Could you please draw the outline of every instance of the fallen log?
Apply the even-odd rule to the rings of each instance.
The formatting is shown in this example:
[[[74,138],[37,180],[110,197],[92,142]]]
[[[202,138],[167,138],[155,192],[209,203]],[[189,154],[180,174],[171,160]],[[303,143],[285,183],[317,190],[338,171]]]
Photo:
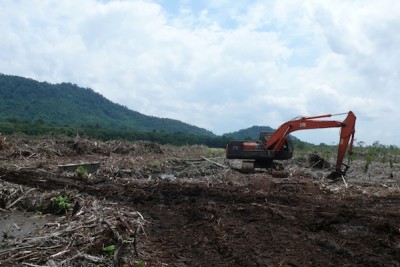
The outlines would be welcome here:
[[[211,160],[205,157],[201,157],[202,159],[213,164],[222,168],[227,168],[227,167]]]

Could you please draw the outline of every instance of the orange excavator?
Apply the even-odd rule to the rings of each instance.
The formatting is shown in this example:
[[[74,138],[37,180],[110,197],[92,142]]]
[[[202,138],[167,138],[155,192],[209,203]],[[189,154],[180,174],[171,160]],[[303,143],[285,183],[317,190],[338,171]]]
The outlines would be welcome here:
[[[259,141],[237,140],[229,141],[226,147],[226,159],[241,159],[246,166],[246,170],[257,168],[270,168],[273,164],[273,160],[284,160],[292,158],[293,154],[293,145],[291,140],[289,134],[295,131],[301,130],[312,129],[331,128],[336,127],[341,128],[340,133],[340,138],[338,148],[338,152],[335,171],[327,177],[333,179],[346,175],[349,166],[343,163],[346,151],[348,148],[348,154],[351,155],[354,138],[356,117],[352,111],[349,111],[344,121],[326,120],[321,119],[328,118],[333,116],[346,114],[347,113],[335,114],[329,114],[297,118],[284,123],[274,132],[261,132]]]

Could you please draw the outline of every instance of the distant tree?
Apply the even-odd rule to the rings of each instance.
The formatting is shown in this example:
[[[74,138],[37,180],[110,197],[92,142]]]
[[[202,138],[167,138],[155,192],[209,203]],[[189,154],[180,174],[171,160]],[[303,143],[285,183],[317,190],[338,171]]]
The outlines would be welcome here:
[[[376,142],[373,142],[372,146],[375,148],[384,148],[385,146],[379,143],[381,142],[377,141],[374,141]]]
[[[358,140],[357,145],[362,148],[363,147],[365,146],[365,142],[361,141],[359,141]]]

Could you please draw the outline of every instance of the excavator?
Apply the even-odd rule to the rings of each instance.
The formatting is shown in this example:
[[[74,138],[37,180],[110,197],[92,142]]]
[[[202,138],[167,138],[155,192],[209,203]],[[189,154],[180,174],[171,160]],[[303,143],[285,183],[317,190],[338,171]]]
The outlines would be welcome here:
[[[356,117],[352,111],[349,111],[346,118],[342,121],[330,120],[323,119],[339,115],[343,115],[347,113],[333,114],[327,114],[315,116],[299,117],[284,123],[274,132],[261,132],[259,140],[255,141],[251,140],[235,140],[229,141],[226,147],[226,159],[238,159],[243,160],[242,169],[248,172],[257,168],[271,168],[274,160],[285,160],[293,158],[293,144],[290,138],[290,133],[300,130],[328,128],[341,128],[340,133],[340,138],[338,146],[338,151],[335,170],[327,177],[333,180],[346,175],[349,166],[343,163],[346,151],[348,148],[348,154],[352,155],[352,150],[354,138]]]

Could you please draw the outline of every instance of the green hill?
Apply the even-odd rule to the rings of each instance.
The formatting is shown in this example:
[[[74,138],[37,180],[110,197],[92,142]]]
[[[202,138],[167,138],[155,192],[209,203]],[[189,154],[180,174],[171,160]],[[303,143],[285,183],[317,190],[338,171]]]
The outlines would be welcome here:
[[[229,139],[242,140],[258,140],[260,135],[260,132],[267,131],[273,131],[275,130],[270,127],[266,126],[252,126],[252,127],[245,129],[240,130],[232,133],[228,133],[224,135]]]
[[[260,134],[260,132],[271,132],[275,131],[274,129],[268,126],[252,126],[252,127],[245,129],[240,130],[235,132],[226,134],[224,135],[227,139],[234,140],[259,140]],[[303,147],[309,143],[304,142],[292,135],[290,135],[292,142],[296,145],[294,146],[298,147],[302,146]]]
[[[52,84],[45,82],[40,82],[22,77],[0,74],[0,121],[13,119],[19,121],[34,122],[41,121],[55,125],[61,125],[91,126],[121,130],[148,131],[163,131],[169,133],[180,132],[190,134],[208,136],[215,136],[211,131],[187,124],[180,121],[166,118],[159,118],[142,114],[110,101],[98,93],[94,92],[92,89],[82,88],[70,83]]]

